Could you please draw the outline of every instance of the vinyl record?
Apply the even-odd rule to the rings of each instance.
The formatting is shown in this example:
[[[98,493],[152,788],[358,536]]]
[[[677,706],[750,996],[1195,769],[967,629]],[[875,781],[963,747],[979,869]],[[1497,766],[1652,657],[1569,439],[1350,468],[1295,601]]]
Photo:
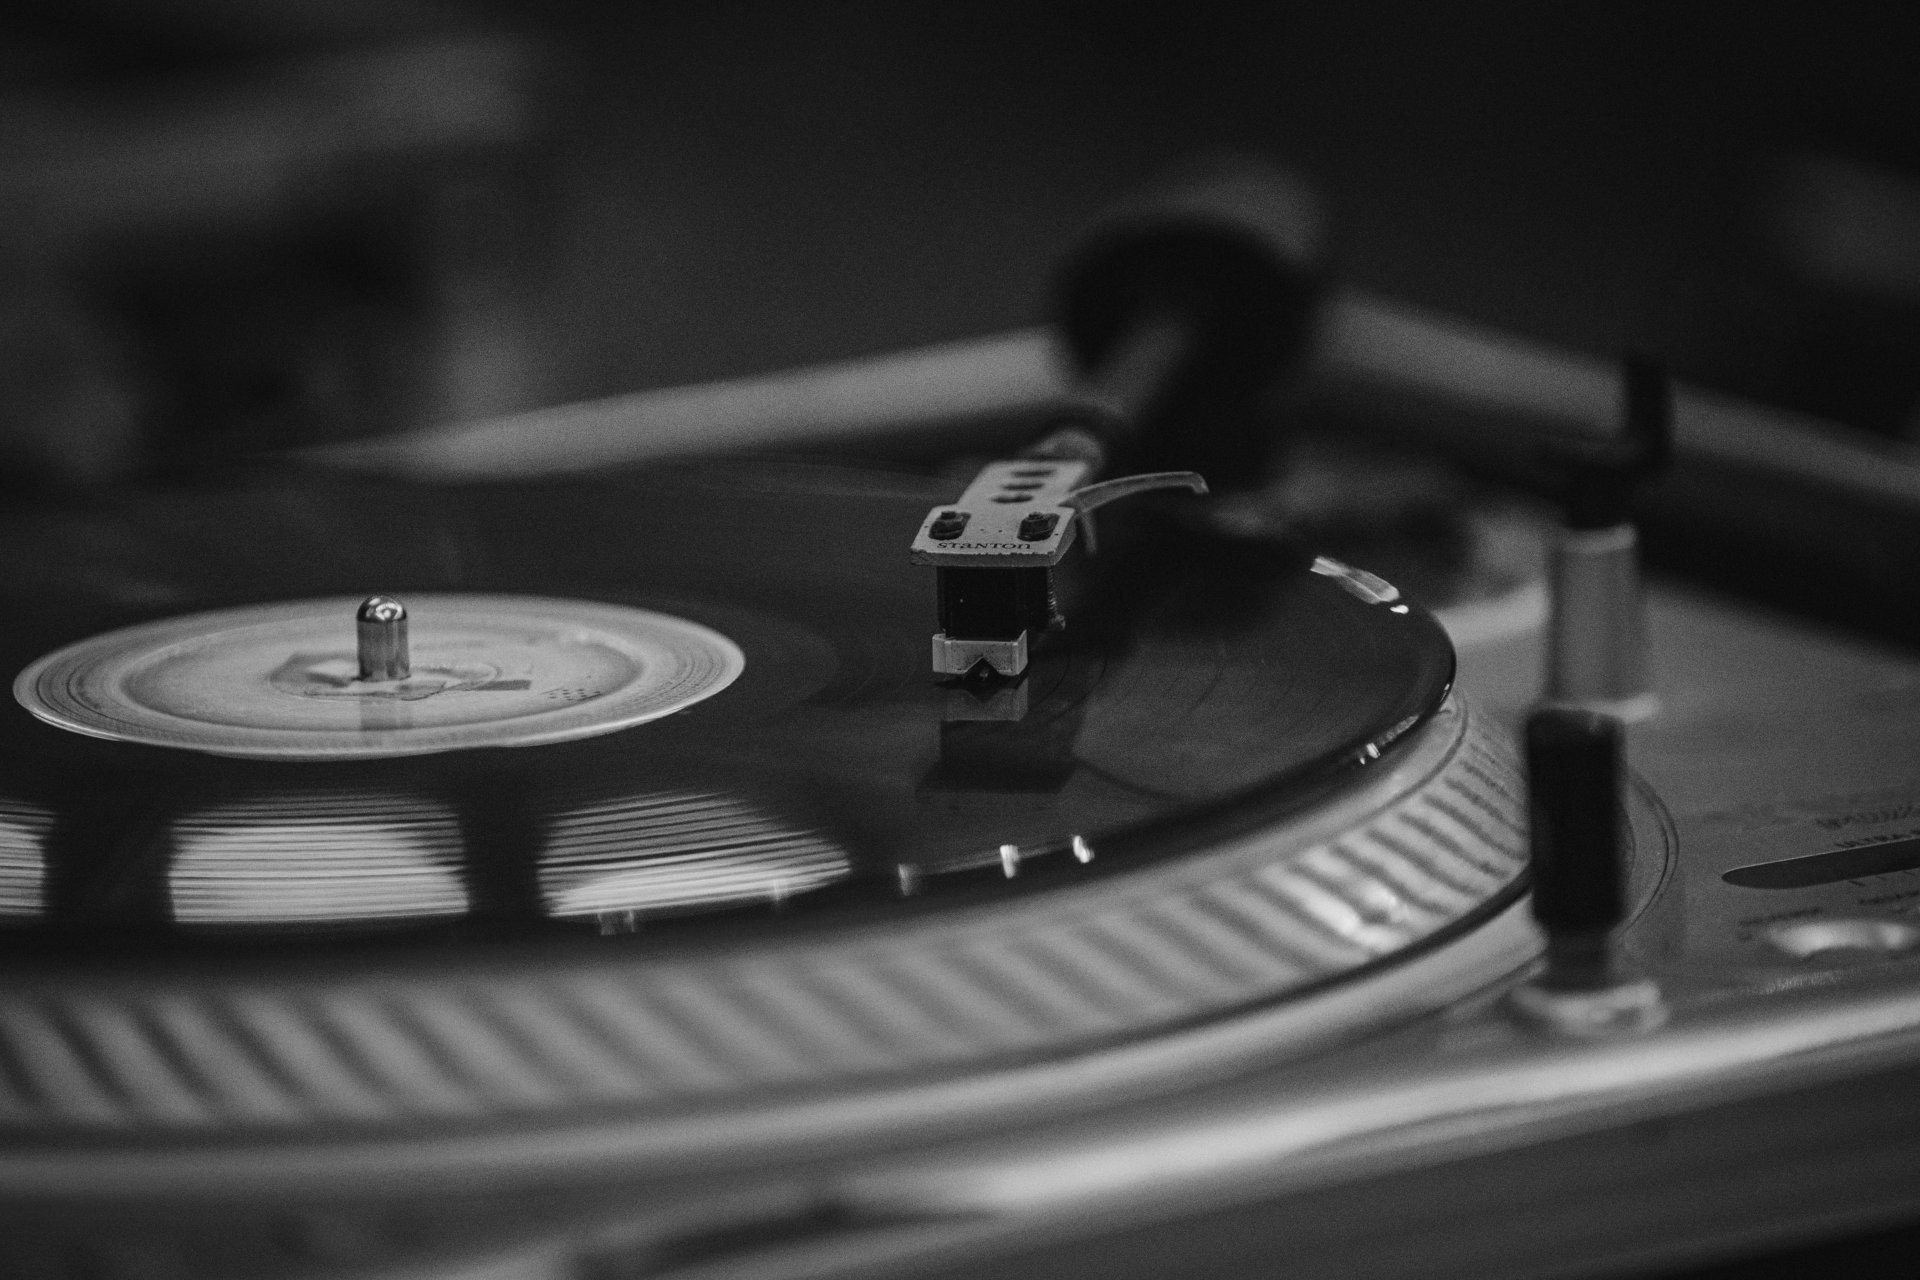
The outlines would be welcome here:
[[[143,494],[81,516],[79,541],[140,547],[118,582],[81,562],[29,585],[12,565],[14,610],[39,625],[7,639],[54,649],[23,664],[19,698],[53,729],[9,708],[0,812],[44,846],[38,903],[20,894],[3,909],[19,931],[63,936],[263,934],[462,922],[528,935],[571,926],[617,933],[658,917],[793,904],[830,888],[912,898],[967,870],[1001,882],[1041,867],[1174,854],[1231,825],[1270,820],[1385,748],[1440,705],[1452,669],[1448,645],[1429,618],[1354,574],[1282,548],[1208,541],[1165,522],[1115,526],[1108,555],[1067,581],[1069,620],[1021,683],[936,681],[927,665],[933,574],[906,563],[905,548],[936,489],[913,478],[823,468],[706,462],[610,483],[458,492],[299,483],[224,494]],[[374,699],[347,699],[353,598],[376,588],[412,601],[413,626],[429,646],[414,679]],[[539,645],[553,670],[512,680]],[[237,534],[215,558],[200,554],[223,528]]]

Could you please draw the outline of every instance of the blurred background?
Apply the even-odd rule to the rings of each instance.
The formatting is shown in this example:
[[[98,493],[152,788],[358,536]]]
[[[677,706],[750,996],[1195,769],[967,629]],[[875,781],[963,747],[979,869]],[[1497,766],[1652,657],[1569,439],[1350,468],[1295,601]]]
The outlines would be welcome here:
[[[34,0],[0,20],[0,487],[81,486],[132,476],[205,476],[241,454],[879,352],[1039,323],[1060,253],[1099,211],[1180,160],[1225,149],[1260,151],[1299,169],[1326,199],[1337,280],[1437,311],[1600,354],[1656,351],[1686,378],[1920,444],[1920,25],[1894,5],[1398,3],[1356,0],[757,5],[740,2],[387,3],[376,0]],[[1727,554],[1776,579],[1779,562],[1742,545]]]
[[[1920,88],[1911,23],[1896,6],[1100,3],[920,5],[246,3],[242,0],[82,0],[9,9],[0,34],[0,424],[8,477],[84,481],[141,469],[188,470],[229,454],[824,360],[1036,323],[1056,257],[1093,213],[1177,160],[1224,147],[1265,151],[1309,175],[1331,210],[1338,278],[1414,303],[1595,351],[1656,350],[1682,375],[1896,436],[1915,434],[1920,361]]]

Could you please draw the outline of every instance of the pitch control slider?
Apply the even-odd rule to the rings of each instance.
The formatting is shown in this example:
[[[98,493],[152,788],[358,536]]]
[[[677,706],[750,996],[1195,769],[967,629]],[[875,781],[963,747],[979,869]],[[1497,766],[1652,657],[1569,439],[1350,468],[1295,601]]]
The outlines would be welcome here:
[[[983,664],[1001,677],[1015,678],[1027,669],[1031,639],[1060,624],[1051,572],[1083,532],[1092,543],[1091,511],[1120,498],[1159,489],[1183,489],[1205,495],[1207,483],[1194,472],[1160,472],[1122,477],[1090,485],[1081,483],[1093,470],[1084,460],[1026,458],[993,462],[984,467],[956,502],[935,507],[925,517],[910,550],[911,562],[936,568],[939,630],[932,640],[932,666],[938,675],[965,676]]]

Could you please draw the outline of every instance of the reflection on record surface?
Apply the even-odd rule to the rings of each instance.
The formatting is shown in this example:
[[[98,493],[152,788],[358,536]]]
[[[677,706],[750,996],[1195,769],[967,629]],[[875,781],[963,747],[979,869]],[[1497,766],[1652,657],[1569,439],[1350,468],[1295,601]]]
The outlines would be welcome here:
[[[820,834],[792,828],[750,805],[723,794],[665,792],[609,799],[552,818],[540,858],[540,883],[545,911],[558,918],[592,917],[610,932],[656,912],[678,912],[742,902],[779,902],[845,878],[851,871],[849,855]]]
[[[0,920],[25,920],[38,917],[43,909],[46,837],[54,819],[50,810],[7,796],[0,796]]]
[[[427,920],[464,915],[468,909],[461,830],[448,806],[414,797],[332,791],[311,793],[270,793],[182,813],[173,823],[173,856],[167,878],[173,919],[183,925],[272,925]]]

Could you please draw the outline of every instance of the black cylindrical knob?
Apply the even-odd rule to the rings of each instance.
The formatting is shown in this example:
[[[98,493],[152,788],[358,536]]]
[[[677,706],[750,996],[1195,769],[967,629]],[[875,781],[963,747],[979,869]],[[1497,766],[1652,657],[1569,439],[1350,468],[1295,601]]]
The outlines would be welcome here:
[[[1671,380],[1664,364],[1647,356],[1630,355],[1622,365],[1621,421],[1617,430],[1603,439],[1586,441],[1563,457],[1566,473],[1561,501],[1567,527],[1577,531],[1607,529],[1629,521],[1634,495],[1643,483],[1667,471],[1673,456],[1673,394]]]
[[[1622,729],[1618,719],[1592,711],[1552,706],[1534,712],[1526,726],[1534,916],[1549,937],[1549,967],[1562,978],[1605,980],[1609,936],[1626,915],[1622,790]]]

